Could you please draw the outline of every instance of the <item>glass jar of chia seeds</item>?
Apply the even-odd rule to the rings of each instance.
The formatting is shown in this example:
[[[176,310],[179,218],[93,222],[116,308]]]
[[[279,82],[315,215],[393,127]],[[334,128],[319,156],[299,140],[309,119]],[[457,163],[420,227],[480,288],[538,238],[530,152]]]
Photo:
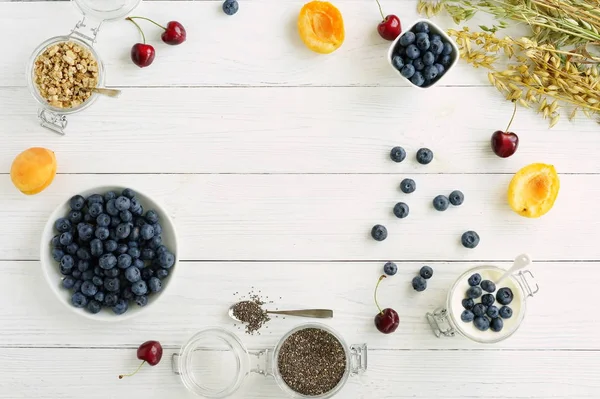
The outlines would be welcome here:
[[[318,323],[308,323],[296,327],[283,336],[274,348],[255,351],[248,351],[237,335],[222,328],[209,328],[196,333],[172,358],[172,368],[174,373],[179,375],[185,387],[198,396],[209,398],[225,398],[236,392],[249,374],[254,373],[275,379],[278,385],[289,397],[323,399],[330,398],[340,391],[350,376],[361,374],[367,369],[367,344],[348,345],[339,334],[329,327]]]
[[[105,72],[103,62],[93,46],[101,26],[104,22],[122,19],[140,4],[141,0],[71,0],[82,14],[82,18],[68,34],[50,38],[39,45],[33,52],[26,66],[26,75],[30,92],[39,105],[38,117],[42,126],[62,135],[67,125],[67,116],[84,110],[95,102],[99,95],[90,89],[104,86]]]

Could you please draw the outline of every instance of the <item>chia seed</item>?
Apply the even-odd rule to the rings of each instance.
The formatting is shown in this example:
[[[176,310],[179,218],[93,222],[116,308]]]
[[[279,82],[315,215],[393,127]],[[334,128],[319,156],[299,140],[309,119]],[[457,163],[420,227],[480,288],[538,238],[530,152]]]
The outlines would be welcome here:
[[[233,308],[233,315],[242,322],[246,324],[246,332],[251,335],[260,329],[264,324],[270,320],[270,318],[266,312],[261,306],[264,304],[259,298],[255,297],[250,300],[242,301],[235,304]]]
[[[316,328],[307,328],[294,333],[285,340],[280,349],[278,357],[278,368],[284,382],[295,392],[308,396],[316,396],[324,394],[335,388],[341,380],[346,370],[346,355],[343,347],[337,338],[327,331]]]

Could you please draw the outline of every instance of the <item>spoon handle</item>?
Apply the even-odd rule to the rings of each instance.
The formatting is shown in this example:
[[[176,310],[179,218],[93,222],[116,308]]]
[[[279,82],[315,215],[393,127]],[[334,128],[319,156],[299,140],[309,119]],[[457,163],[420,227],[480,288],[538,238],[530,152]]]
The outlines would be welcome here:
[[[333,311],[328,309],[306,309],[304,310],[299,310],[277,311],[267,311],[268,314],[275,314],[295,316],[305,317],[320,318],[333,318]]]
[[[94,92],[111,97],[117,97],[121,94],[121,90],[104,88],[92,88],[91,90]]]
[[[524,268],[529,266],[532,262],[531,257],[527,254],[521,254],[515,258],[514,262],[511,268],[506,271],[502,276],[496,283],[496,284],[500,284],[503,280],[516,271]]]

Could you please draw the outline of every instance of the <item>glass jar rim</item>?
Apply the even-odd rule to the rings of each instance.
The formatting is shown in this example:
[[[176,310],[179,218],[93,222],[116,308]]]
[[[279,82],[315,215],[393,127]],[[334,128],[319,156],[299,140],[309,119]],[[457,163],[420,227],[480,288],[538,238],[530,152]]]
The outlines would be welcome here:
[[[72,0],[72,1],[80,12],[85,16],[92,17],[99,21],[112,21],[120,19],[126,16],[140,4],[142,0],[122,0],[120,4],[115,4],[114,7],[110,8],[105,7],[105,9],[100,8],[98,4],[106,5],[112,2],[106,0],[99,2],[96,0]]]

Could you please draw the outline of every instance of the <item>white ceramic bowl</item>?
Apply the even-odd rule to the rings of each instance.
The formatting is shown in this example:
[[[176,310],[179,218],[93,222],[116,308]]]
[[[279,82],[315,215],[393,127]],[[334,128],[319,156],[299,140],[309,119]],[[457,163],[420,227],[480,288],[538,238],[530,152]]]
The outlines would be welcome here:
[[[52,212],[44,228],[41,239],[40,258],[43,271],[50,288],[62,304],[75,313],[93,320],[114,322],[131,318],[152,307],[160,297],[164,296],[166,292],[172,284],[173,277],[177,269],[179,256],[176,231],[172,220],[165,209],[147,195],[136,190],[132,186],[145,211],[152,209],[158,213],[162,231],[161,235],[163,243],[175,256],[175,263],[169,271],[169,275],[162,281],[162,288],[160,292],[148,296],[148,304],[142,308],[130,300],[128,309],[124,314],[118,315],[108,308],[103,308],[99,313],[93,314],[89,312],[84,308],[75,308],[71,302],[72,291],[62,287],[62,280],[64,276],[60,273],[59,264],[53,258],[51,252],[51,240],[57,233],[54,228],[55,221],[62,217],[66,217],[70,209],[69,201],[72,196],[78,194],[84,197],[94,194],[103,194],[109,191],[121,192],[126,187],[108,186],[103,186],[81,192],[77,192],[67,197],[65,201]]]
[[[438,84],[448,75],[459,59],[459,50],[456,44],[448,35],[445,31],[431,21],[426,19],[418,19],[407,29],[393,41],[388,50],[387,60],[392,69],[403,79],[407,81],[412,87],[425,90]],[[421,22],[426,22],[430,27],[430,32],[440,35],[444,40],[450,43],[453,49],[451,56],[451,63],[446,69],[444,74],[432,84],[426,87],[415,86],[411,81],[403,76],[398,69],[393,66],[392,59],[393,55],[401,37],[407,32],[412,30],[416,24]]]

